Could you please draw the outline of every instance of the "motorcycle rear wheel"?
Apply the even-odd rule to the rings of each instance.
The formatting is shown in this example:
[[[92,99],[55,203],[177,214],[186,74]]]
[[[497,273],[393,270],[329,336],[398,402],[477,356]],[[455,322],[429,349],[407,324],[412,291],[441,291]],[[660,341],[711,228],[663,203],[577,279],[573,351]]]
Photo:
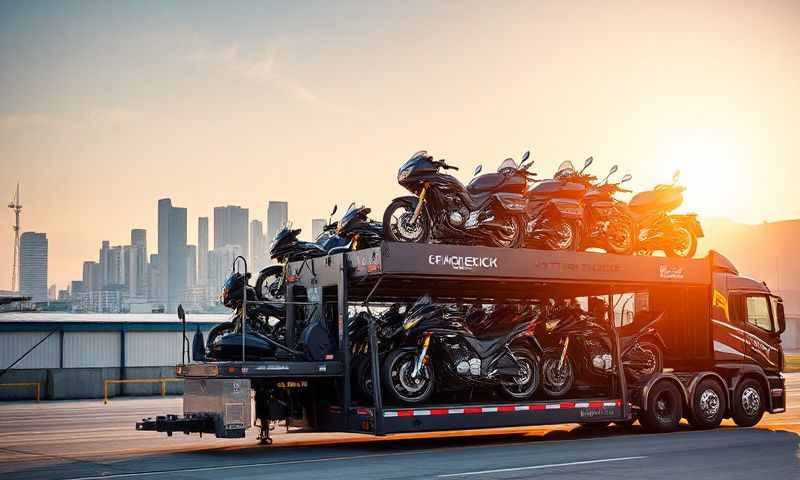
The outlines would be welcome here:
[[[525,229],[524,222],[517,216],[510,216],[505,219],[504,223],[509,232],[496,232],[491,235],[491,240],[492,246],[503,248],[518,248],[524,243],[525,237]]]
[[[558,219],[553,221],[552,234],[547,235],[545,242],[547,249],[554,250],[562,250],[577,251],[580,243],[580,237],[579,230],[576,223]]]
[[[674,228],[677,237],[681,238],[682,247],[675,248],[671,247],[666,247],[664,251],[667,257],[693,258],[698,248],[698,240],[696,235],[687,227],[683,225],[676,225]]]
[[[276,265],[265,268],[260,272],[255,284],[255,291],[257,299],[261,301],[272,301],[282,299],[285,294],[285,284],[283,281],[283,273],[284,267],[280,265]]]
[[[606,243],[610,253],[624,255],[628,255],[633,252],[635,239],[635,230],[632,222],[626,219],[614,218],[609,224],[606,234]]]
[[[411,222],[417,203],[412,202],[404,198],[397,198],[391,202],[384,212],[383,219],[383,233],[384,239],[395,242],[418,243],[424,243],[428,241],[430,234],[430,223],[425,208],[422,208],[415,222]]]

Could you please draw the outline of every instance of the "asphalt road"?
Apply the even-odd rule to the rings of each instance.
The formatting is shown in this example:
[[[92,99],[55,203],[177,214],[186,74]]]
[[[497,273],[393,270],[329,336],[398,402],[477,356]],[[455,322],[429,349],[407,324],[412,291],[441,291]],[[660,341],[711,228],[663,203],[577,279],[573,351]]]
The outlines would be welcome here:
[[[550,478],[725,478],[800,478],[800,373],[787,376],[788,408],[785,414],[767,415],[756,428],[738,429],[728,422],[714,431],[695,431],[684,424],[679,432],[658,435],[644,434],[637,426],[633,432],[613,428],[599,434],[571,425],[377,437],[343,434],[274,434],[275,444],[270,447],[258,446],[253,431],[247,439],[233,440],[177,435],[171,438],[152,432],[138,432],[133,429],[135,420],[158,413],[180,413],[181,398],[151,399],[117,399],[106,406],[96,401],[24,403],[0,403],[0,479],[26,479],[220,479],[284,478],[288,479],[441,478],[468,479],[545,477]]]

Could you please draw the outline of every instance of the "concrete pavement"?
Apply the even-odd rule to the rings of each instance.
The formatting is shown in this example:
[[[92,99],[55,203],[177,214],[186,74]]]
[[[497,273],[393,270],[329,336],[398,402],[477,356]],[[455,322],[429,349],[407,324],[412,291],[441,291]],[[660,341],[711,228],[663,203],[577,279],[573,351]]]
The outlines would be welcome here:
[[[179,435],[169,438],[162,434],[132,430],[135,420],[158,413],[180,413],[181,398],[151,399],[116,399],[108,407],[93,401],[0,404],[0,472],[4,479],[76,479],[103,478],[179,479],[324,478],[527,478],[545,475],[562,478],[602,475],[623,478],[749,478],[766,475],[772,478],[800,478],[798,458],[800,439],[800,374],[788,374],[788,413],[767,416],[755,429],[740,429],[727,422],[724,427],[713,431],[694,431],[685,424],[677,433],[658,435],[643,434],[637,427],[632,434],[616,427],[599,434],[569,425],[378,437],[350,434],[286,434],[274,432],[275,444],[270,447],[257,446],[253,430],[245,440],[231,440]]]

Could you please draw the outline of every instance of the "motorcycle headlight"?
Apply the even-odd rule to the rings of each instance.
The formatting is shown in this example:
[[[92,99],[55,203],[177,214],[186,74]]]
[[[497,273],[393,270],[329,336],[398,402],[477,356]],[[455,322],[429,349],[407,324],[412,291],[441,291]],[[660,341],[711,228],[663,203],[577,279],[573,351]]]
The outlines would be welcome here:
[[[403,181],[411,174],[412,169],[413,168],[409,167],[403,170],[401,170],[398,174],[398,182],[402,182]]]
[[[420,322],[421,318],[421,317],[416,316],[414,317],[409,317],[404,320],[403,325],[403,329],[407,331],[413,328]]]
[[[545,322],[545,328],[547,331],[551,331],[555,329],[559,323],[561,319],[550,319]]]

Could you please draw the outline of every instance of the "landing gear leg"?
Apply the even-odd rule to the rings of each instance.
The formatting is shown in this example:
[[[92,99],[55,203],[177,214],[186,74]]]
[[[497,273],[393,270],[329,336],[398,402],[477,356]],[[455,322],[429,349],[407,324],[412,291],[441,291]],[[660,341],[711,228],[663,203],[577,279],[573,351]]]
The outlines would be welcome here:
[[[270,425],[269,420],[265,423],[262,418],[260,421],[260,432],[258,436],[259,443],[262,445],[270,445],[273,443],[273,439],[270,436]]]

